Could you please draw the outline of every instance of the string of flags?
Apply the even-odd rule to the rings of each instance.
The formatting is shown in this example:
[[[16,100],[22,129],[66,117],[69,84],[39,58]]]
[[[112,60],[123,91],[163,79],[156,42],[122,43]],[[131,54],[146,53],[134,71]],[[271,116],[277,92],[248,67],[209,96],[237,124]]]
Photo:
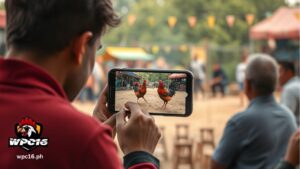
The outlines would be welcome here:
[[[207,16],[207,23],[208,27],[212,29],[215,27],[217,19],[214,15],[211,15]],[[198,19],[196,16],[188,16],[187,19],[187,24],[188,24],[190,28],[194,28],[197,25]],[[167,23],[170,28],[173,29],[176,25],[178,22],[178,18],[175,16],[169,16],[167,19]],[[229,27],[233,27],[235,23],[236,19],[237,18],[233,15],[227,15],[225,18],[226,22]],[[133,14],[131,14],[127,16],[128,25],[131,26],[132,26],[137,22],[138,16]],[[254,22],[255,20],[255,15],[253,14],[246,14],[244,19],[250,27]],[[157,22],[155,18],[153,16],[149,16],[146,21],[150,27],[154,27],[155,26]]]
[[[189,51],[191,47],[191,46],[184,44],[180,45],[153,45],[139,46],[145,49],[147,51],[154,54],[159,54],[157,53],[162,52],[168,54],[169,54],[173,51],[178,51],[184,53]]]
[[[187,54],[191,52],[196,46],[195,45],[187,44],[169,45],[158,45],[152,44],[154,45],[141,45],[137,46],[140,47],[144,49],[146,51],[155,55],[160,54],[173,54],[173,52],[179,53],[177,52],[179,52],[183,54]],[[233,52],[238,50],[240,49],[234,48],[222,47],[218,46],[217,49],[218,50],[224,51],[227,52]],[[216,50],[216,47],[212,47],[211,49]]]

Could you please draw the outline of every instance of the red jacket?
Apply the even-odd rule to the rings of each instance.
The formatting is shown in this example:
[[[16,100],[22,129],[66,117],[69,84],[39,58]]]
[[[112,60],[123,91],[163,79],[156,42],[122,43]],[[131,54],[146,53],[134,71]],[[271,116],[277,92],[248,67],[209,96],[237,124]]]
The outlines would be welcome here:
[[[101,124],[95,119],[81,113],[70,104],[61,86],[48,74],[40,68],[25,62],[11,59],[4,60],[0,58],[0,117],[1,121],[0,126],[1,130],[0,143],[0,169],[14,169],[25,168],[36,169],[40,168],[59,169],[118,169],[123,168],[117,153],[115,145],[110,137],[111,129],[105,125]],[[157,168],[159,161],[149,154],[142,152],[135,152],[128,155],[124,158],[124,164],[126,168],[135,169],[153,169]]]

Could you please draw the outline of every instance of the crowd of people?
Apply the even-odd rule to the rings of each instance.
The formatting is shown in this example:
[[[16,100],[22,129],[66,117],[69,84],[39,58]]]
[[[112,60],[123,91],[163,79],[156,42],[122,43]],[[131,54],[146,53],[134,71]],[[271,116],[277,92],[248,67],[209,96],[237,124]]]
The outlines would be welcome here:
[[[8,54],[4,59],[0,59],[0,118],[4,120],[0,124],[2,130],[0,141],[0,168],[25,168],[35,169],[39,168],[108,169],[155,169],[160,168],[159,160],[152,155],[161,136],[159,128],[154,119],[136,103],[127,102],[117,114],[109,113],[107,106],[107,87],[103,88],[93,113],[94,117],[90,117],[80,112],[70,104],[77,96],[93,70],[96,50],[101,44],[101,39],[107,28],[117,26],[120,21],[113,8],[110,0],[76,0],[28,1],[6,0],[5,4],[7,16],[7,38]],[[244,79],[243,88],[250,102],[248,107],[243,111],[235,115],[228,121],[222,138],[212,157],[212,169],[293,169],[299,164],[299,150],[300,130],[296,131],[299,124],[299,79],[295,74],[295,70],[291,63],[279,62],[280,70],[274,58],[264,54],[250,56],[245,67],[240,65],[239,71],[245,71],[245,76],[239,80]],[[218,88],[224,96],[224,87],[228,82],[227,77],[220,65],[216,64],[213,69],[213,79],[211,85],[213,96]],[[195,60],[191,67],[196,70],[195,77],[195,85],[203,85],[205,68]],[[29,156],[41,155],[45,158],[38,160],[21,160],[15,157],[23,155],[25,150],[30,152]],[[273,94],[276,89],[278,78],[282,87],[282,93],[281,104],[275,101]],[[124,154],[123,165],[119,157],[113,139],[116,134],[121,150]],[[94,83],[93,77],[89,83]],[[41,139],[48,141],[40,143]]]

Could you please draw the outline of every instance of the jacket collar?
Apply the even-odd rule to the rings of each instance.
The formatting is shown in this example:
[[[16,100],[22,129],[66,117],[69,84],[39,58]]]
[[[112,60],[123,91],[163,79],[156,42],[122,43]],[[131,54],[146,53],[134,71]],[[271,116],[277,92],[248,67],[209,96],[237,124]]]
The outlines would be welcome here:
[[[38,88],[44,91],[49,94],[53,95],[58,96],[66,100],[67,100],[67,97],[64,91],[59,83],[49,74],[46,71],[39,67],[30,63],[19,60],[13,59],[1,59],[0,57],[0,84],[15,86],[22,88]]]

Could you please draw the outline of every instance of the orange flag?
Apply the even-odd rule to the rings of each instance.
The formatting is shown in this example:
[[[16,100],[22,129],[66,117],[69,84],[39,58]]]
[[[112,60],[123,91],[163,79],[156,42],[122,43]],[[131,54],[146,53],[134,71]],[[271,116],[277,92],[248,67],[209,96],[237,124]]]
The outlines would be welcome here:
[[[246,20],[248,24],[248,25],[252,25],[254,21],[255,18],[253,14],[247,14],[246,16]]]
[[[131,14],[130,16],[129,14],[127,20],[128,18],[128,24],[131,26],[135,23],[136,19],[136,15]]]

